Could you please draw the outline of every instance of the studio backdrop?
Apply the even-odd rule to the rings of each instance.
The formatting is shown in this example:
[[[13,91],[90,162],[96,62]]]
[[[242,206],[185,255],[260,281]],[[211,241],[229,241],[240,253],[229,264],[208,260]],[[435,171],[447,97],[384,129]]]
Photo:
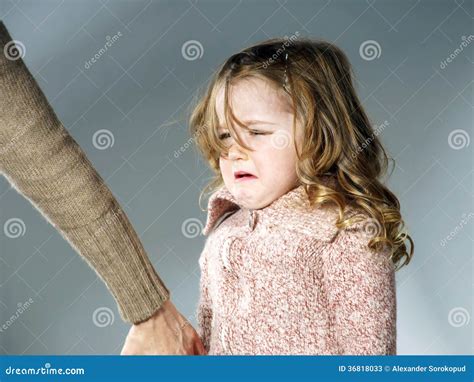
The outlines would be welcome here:
[[[174,305],[196,326],[200,271],[198,260],[206,239],[201,233],[206,222],[205,201],[199,207],[199,195],[213,174],[199,154],[188,128],[189,111],[206,87],[213,73],[227,57],[250,45],[272,37],[321,38],[336,44],[345,52],[353,65],[358,93],[379,137],[395,165],[386,185],[399,197],[402,215],[416,247],[411,263],[396,273],[398,354],[473,354],[473,166],[472,121],[473,7],[470,1],[383,0],[373,1],[173,1],[53,0],[37,1],[1,0],[0,17],[15,40],[28,67],[69,133],[74,137],[120,203],[143,244],[151,262],[171,292]],[[45,218],[4,177],[0,177],[0,354],[119,354],[130,325],[121,320],[115,301],[103,282]]]

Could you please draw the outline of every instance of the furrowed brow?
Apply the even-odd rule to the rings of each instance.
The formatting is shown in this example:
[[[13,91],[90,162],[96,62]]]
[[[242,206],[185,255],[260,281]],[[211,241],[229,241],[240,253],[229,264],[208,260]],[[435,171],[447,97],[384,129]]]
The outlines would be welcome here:
[[[249,120],[245,121],[241,121],[243,122],[245,126],[258,125],[262,124],[267,125],[277,125],[277,123],[272,122],[268,121],[254,120]],[[221,130],[226,129],[223,126],[218,126],[218,130]]]

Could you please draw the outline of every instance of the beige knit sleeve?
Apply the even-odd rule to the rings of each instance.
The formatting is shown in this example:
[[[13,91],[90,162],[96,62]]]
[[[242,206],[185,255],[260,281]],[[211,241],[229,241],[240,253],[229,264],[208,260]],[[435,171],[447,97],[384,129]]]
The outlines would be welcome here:
[[[10,46],[11,37],[4,24],[0,22],[0,171],[16,189],[28,199],[61,234],[97,273],[106,284],[116,300],[123,320],[134,323],[142,322],[154,314],[170,296],[168,290],[153,268],[137,235],[123,211],[111,192],[79,146],[62,125],[33,77],[22,60]]]

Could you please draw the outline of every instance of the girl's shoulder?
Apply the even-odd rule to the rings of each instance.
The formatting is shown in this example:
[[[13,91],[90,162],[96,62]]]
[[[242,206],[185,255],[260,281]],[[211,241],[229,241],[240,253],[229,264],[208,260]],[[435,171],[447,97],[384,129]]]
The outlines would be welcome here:
[[[375,250],[369,247],[369,243],[371,239],[379,235],[382,228],[379,222],[360,209],[348,206],[345,213],[345,218],[355,218],[354,222],[348,226],[343,228],[335,228],[334,234],[330,239],[323,242],[316,237],[309,238],[308,243],[302,242],[302,244],[310,254],[321,253],[326,260],[325,265],[329,267],[340,268],[345,268],[349,271],[357,267],[379,273],[384,274],[393,272],[394,267],[391,258],[391,249],[385,245],[382,249]],[[334,207],[331,213],[335,213],[339,215],[338,208]]]
[[[364,225],[361,221],[366,221],[370,218],[363,212],[361,208],[350,204],[346,205],[342,212],[338,205],[332,202],[322,203],[315,203],[310,201],[310,197],[303,186],[299,186],[282,197],[273,204],[271,208],[267,210],[273,221],[282,228],[304,236],[305,239],[313,239],[321,242],[330,243],[334,242],[341,232],[341,230],[349,230],[350,234],[360,231]],[[353,223],[349,228],[339,229],[338,220],[352,219]]]
[[[361,245],[365,245],[368,243],[370,232],[380,229],[380,225],[365,212],[348,204],[344,209],[343,214],[344,219],[351,219],[352,223],[348,226],[340,229],[337,224],[341,213],[337,205],[329,203],[325,205],[320,205],[304,209],[296,209],[292,214],[288,214],[285,223],[288,228],[304,235],[310,241],[314,241],[316,244],[321,242],[330,245],[340,245],[340,240],[344,241],[350,239],[351,242],[356,242]]]

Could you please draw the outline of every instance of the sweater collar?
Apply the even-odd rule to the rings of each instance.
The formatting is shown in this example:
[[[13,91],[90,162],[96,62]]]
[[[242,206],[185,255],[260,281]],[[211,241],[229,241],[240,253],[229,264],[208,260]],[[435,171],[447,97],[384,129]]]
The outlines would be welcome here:
[[[261,224],[267,226],[282,226],[288,229],[311,235],[324,241],[331,240],[335,235],[338,230],[334,223],[337,219],[338,215],[337,209],[333,207],[321,207],[310,206],[309,200],[305,190],[304,185],[300,185],[281,196],[265,207],[260,209],[249,209],[241,206],[227,188],[224,184],[216,191],[211,196],[208,202],[208,212],[206,225],[202,231],[204,235],[208,235],[222,216],[228,212],[232,212],[241,209],[247,212],[249,216],[249,229],[252,230],[255,224]],[[334,180],[328,177],[326,177],[321,180],[325,184],[333,184]]]

